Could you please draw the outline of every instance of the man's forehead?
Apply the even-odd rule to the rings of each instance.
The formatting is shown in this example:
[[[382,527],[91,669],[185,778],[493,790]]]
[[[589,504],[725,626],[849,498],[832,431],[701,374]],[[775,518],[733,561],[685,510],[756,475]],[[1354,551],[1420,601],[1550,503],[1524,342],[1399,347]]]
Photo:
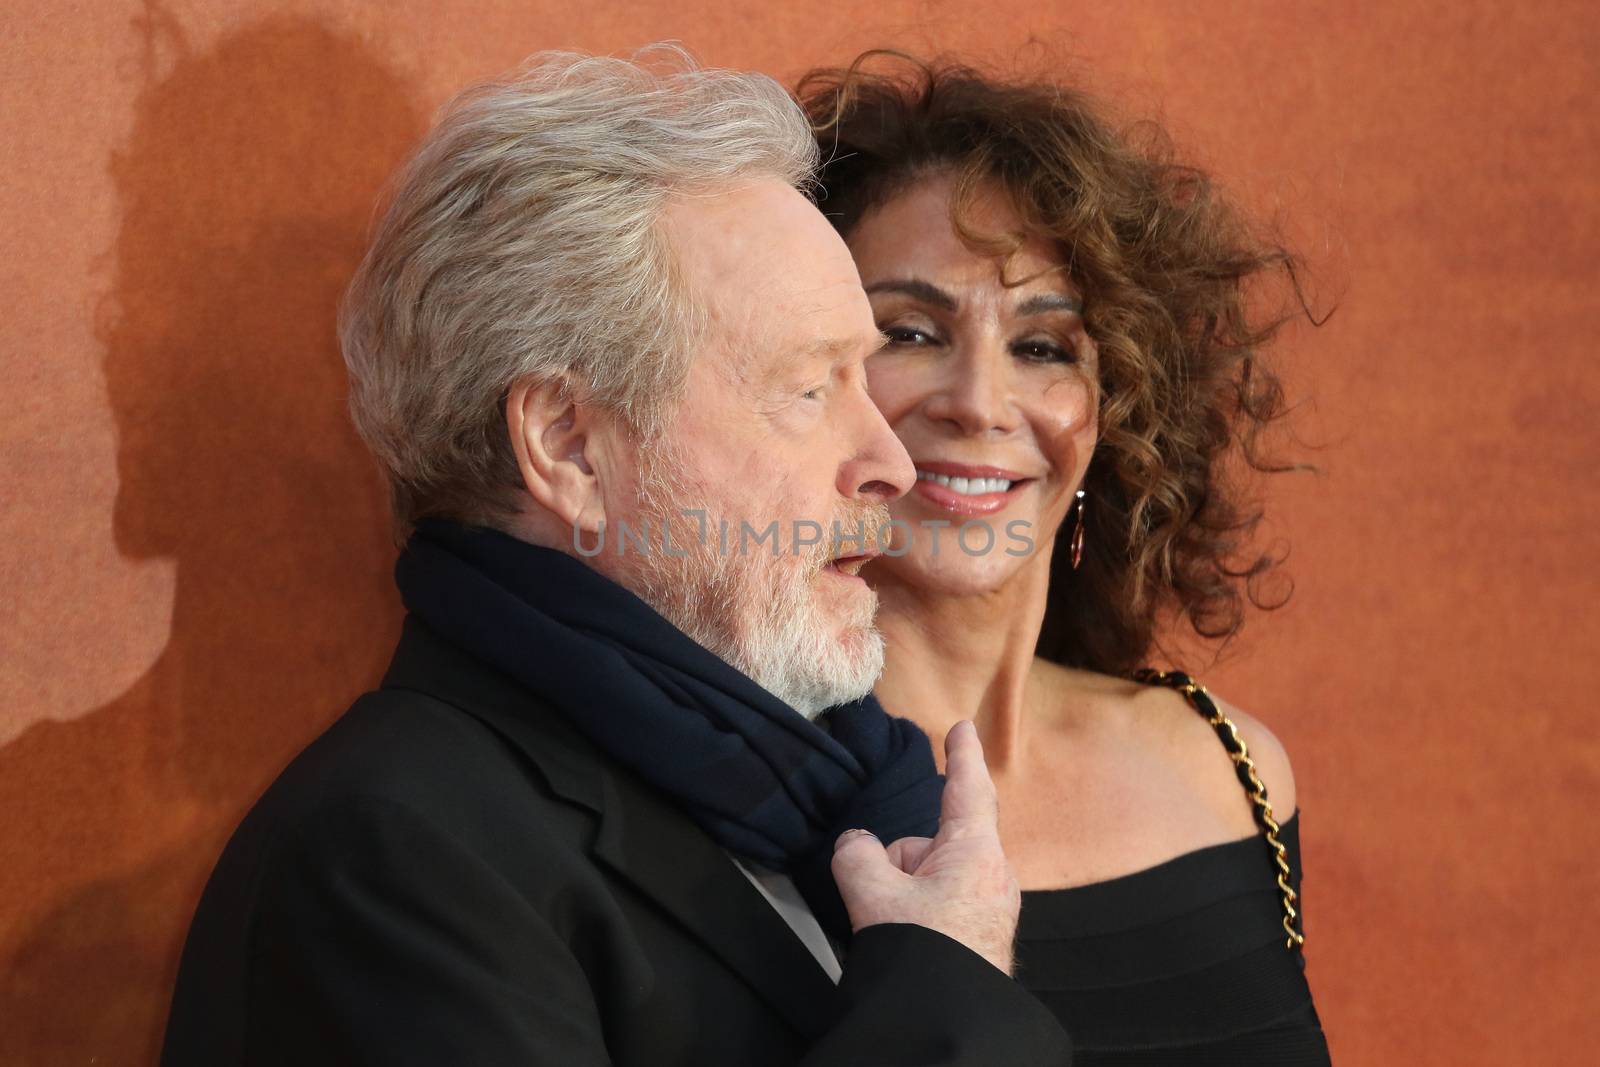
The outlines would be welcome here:
[[[879,338],[864,293],[854,278],[823,290],[801,293],[780,288],[744,290],[743,313],[712,322],[720,337],[734,355],[736,373],[743,380],[780,376],[801,364],[834,363],[875,347]]]
[[[775,178],[760,178],[723,188],[698,188],[674,192],[664,208],[659,222],[684,269],[710,285],[739,280],[755,265],[779,265],[805,245],[811,245],[830,228],[813,205],[794,188]]]
[[[795,190],[774,179],[730,190],[724,196],[686,198],[670,206],[664,222],[693,298],[702,304],[712,343],[728,348],[737,378],[746,380],[765,373],[781,373],[805,356],[830,357],[867,344],[875,333],[870,309],[849,251],[818,210]]]

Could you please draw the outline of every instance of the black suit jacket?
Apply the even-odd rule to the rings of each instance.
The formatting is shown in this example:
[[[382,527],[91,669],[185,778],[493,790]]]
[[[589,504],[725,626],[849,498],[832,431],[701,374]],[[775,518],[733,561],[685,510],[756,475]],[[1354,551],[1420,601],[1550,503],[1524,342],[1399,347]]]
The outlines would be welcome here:
[[[779,915],[704,831],[510,680],[410,620],[381,690],[366,695],[291,764],[246,817],[218,862],[195,916],[183,956],[162,1058],[165,1067],[346,1064],[588,1067],[592,1065],[1054,1065],[1067,1062],[1066,1037],[1041,1004],[977,955],[944,935],[908,924],[871,927],[853,938],[837,988]]]

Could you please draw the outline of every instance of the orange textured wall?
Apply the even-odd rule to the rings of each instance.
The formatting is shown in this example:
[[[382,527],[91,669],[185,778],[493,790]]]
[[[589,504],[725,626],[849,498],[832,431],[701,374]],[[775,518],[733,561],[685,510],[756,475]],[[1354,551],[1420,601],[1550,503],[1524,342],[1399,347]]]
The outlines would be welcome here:
[[[151,1064],[182,935],[205,873],[236,818],[282,763],[376,676],[398,627],[380,493],[346,420],[331,316],[380,183],[449,93],[542,47],[611,51],[676,37],[708,62],[793,75],[876,44],[1056,63],[1060,76],[1094,85],[1133,115],[1157,114],[1243,197],[1286,218],[1340,308],[1325,329],[1292,331],[1280,352],[1323,474],[1277,480],[1272,533],[1292,543],[1293,605],[1254,623],[1209,680],[1274,724],[1296,761],[1305,814],[1310,971],[1337,1060],[1345,1065],[1586,1062],[1600,1044],[1594,909],[1600,890],[1591,813],[1600,799],[1596,516],[1600,514],[1600,299],[1600,124],[1595,121],[1600,18],[1588,3],[1402,2],[1372,5],[911,3],[813,4],[468,2],[400,5],[329,0],[21,5],[0,12],[0,389],[0,1064]]]

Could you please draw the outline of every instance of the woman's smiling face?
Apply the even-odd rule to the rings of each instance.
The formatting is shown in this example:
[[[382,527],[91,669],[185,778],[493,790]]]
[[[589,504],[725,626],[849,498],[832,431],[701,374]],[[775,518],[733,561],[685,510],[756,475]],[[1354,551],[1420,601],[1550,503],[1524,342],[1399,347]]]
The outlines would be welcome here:
[[[866,214],[847,238],[879,328],[890,342],[867,362],[869,391],[918,468],[915,488],[893,504],[897,548],[869,568],[912,585],[961,595],[996,589],[1035,560],[1043,564],[1082,480],[1096,441],[1098,393],[1095,346],[1084,331],[1081,297],[1069,281],[1065,262],[1051,241],[1029,237],[1008,257],[974,250],[954,231],[950,211],[953,178],[935,174],[912,185]],[[987,236],[1022,235],[1026,229],[1003,188],[982,186],[964,216],[969,230]]]

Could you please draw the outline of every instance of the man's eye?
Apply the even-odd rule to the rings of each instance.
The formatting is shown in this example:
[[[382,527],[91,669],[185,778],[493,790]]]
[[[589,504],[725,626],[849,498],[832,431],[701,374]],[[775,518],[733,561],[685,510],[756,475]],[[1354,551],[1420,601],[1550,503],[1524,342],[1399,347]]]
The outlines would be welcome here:
[[[801,394],[803,399],[814,400],[818,400],[822,398],[822,394],[825,392],[826,386],[820,385],[808,390]]]
[[[1034,362],[1076,362],[1078,354],[1051,341],[1039,339],[1017,342],[1012,347],[1013,354]]]

